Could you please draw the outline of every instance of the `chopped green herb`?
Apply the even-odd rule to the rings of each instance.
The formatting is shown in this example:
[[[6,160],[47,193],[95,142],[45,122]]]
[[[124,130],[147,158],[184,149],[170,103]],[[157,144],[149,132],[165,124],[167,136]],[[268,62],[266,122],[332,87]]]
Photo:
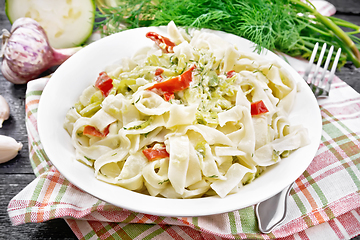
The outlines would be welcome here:
[[[94,161],[94,159],[89,158],[86,156],[83,157],[89,161]]]
[[[168,179],[165,180],[160,182],[157,184],[161,185],[165,183],[171,181]]]
[[[144,136],[146,138],[147,138],[150,132],[146,133],[140,135]]]
[[[208,178],[218,178],[218,176],[216,175],[211,175],[213,176],[208,176]]]

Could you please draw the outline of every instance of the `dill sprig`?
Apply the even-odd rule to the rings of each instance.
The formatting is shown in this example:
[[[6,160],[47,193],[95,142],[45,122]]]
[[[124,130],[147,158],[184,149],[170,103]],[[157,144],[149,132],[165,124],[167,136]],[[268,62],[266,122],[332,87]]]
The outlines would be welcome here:
[[[355,35],[360,32],[360,27],[356,25],[334,17],[326,17],[317,12],[315,8],[309,3],[305,3],[300,0],[134,0],[130,1],[120,1],[116,7],[100,7],[101,12],[96,15],[103,20],[98,22],[105,36],[128,29],[143,27],[167,25],[170,21],[174,21],[177,26],[197,28],[205,28],[222,31],[243,37],[257,44],[256,51],[266,48],[272,51],[276,50],[294,56],[310,57],[315,42],[325,43],[335,46],[335,49],[341,47],[343,51],[339,63],[339,67],[343,66],[347,61],[351,61],[356,67],[360,67],[360,55],[359,51],[360,39]],[[348,28],[354,31],[344,32],[341,28]]]

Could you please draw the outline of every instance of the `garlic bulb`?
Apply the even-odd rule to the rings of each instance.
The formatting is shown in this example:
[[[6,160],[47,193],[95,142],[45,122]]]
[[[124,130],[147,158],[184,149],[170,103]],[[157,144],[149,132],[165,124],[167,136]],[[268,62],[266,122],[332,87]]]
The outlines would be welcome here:
[[[0,129],[2,126],[3,121],[7,120],[9,117],[9,115],[10,111],[9,106],[7,102],[3,96],[1,94],[0,97]]]
[[[16,156],[23,146],[22,143],[18,142],[13,138],[8,136],[0,135],[0,163],[3,163],[8,161],[12,159]]]
[[[44,29],[40,25],[38,22],[30,18],[18,18],[13,24],[10,32],[4,29],[3,31],[2,38],[3,43],[1,51],[1,55],[3,58],[1,66],[1,71],[4,77],[9,81],[15,84],[23,84],[34,79],[46,70],[53,66],[60,65],[72,55],[83,47],[68,48],[66,49],[55,49],[51,47]]]

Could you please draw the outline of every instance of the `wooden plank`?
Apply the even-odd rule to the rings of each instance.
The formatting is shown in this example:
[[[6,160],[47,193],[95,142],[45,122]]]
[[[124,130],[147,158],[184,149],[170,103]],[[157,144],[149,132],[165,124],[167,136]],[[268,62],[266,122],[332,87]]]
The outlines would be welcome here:
[[[333,4],[337,10],[338,13],[344,13],[359,14],[360,12],[360,1],[356,0],[326,0],[329,2]]]
[[[0,174],[0,239],[76,239],[74,234],[63,219],[57,219],[51,220],[47,222],[41,223],[29,223],[17,226],[12,226],[7,211],[7,206],[11,199],[33,180],[36,177],[32,174]]]
[[[360,68],[356,68],[353,64],[349,63],[348,62],[341,70],[336,72],[336,75],[341,79],[347,83],[358,92],[360,93]],[[355,15],[343,13],[336,13],[334,16],[341,19],[348,21],[357,25],[360,26],[360,19],[359,15]],[[359,7],[356,9],[360,10],[360,3],[359,1]],[[344,28],[344,31],[349,31],[348,29]],[[360,37],[360,34],[355,35],[359,37]],[[346,1],[353,2],[349,0],[348,0]]]

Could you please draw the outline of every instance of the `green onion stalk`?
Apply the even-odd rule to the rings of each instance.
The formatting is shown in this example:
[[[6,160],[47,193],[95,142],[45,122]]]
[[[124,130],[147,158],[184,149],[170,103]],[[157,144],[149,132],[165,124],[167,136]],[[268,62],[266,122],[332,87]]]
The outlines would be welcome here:
[[[360,31],[359,26],[338,18],[325,16],[319,13],[309,1],[305,2],[298,0],[141,0],[123,1],[115,0],[116,4],[110,6],[103,0],[97,0],[99,10],[97,15],[98,25],[104,35],[108,35],[125,30],[142,27],[167,25],[170,21],[174,21],[176,25],[188,28],[205,28],[222,31],[240,36],[256,43],[256,49],[259,53],[263,48],[273,51],[279,51],[292,56],[301,56],[306,59],[310,58],[312,50],[316,42],[334,45],[334,49],[343,48],[338,67],[340,68],[347,62],[352,62],[356,67],[360,67],[360,55],[359,51],[360,39],[356,36]],[[344,28],[354,30],[345,32]]]
[[[305,3],[299,0],[291,0],[292,3],[297,5],[301,7],[310,13],[321,23],[328,29],[328,33],[324,32],[323,34],[327,35],[331,37],[338,43],[338,47],[340,47],[346,52],[348,60],[350,60],[356,67],[360,67],[360,53],[358,48],[354,42],[351,38],[350,35],[358,33],[360,29],[360,27],[354,24],[344,21],[338,20],[337,18],[324,16],[318,12],[314,6]],[[339,27],[341,26],[355,29],[357,31],[346,33]]]

